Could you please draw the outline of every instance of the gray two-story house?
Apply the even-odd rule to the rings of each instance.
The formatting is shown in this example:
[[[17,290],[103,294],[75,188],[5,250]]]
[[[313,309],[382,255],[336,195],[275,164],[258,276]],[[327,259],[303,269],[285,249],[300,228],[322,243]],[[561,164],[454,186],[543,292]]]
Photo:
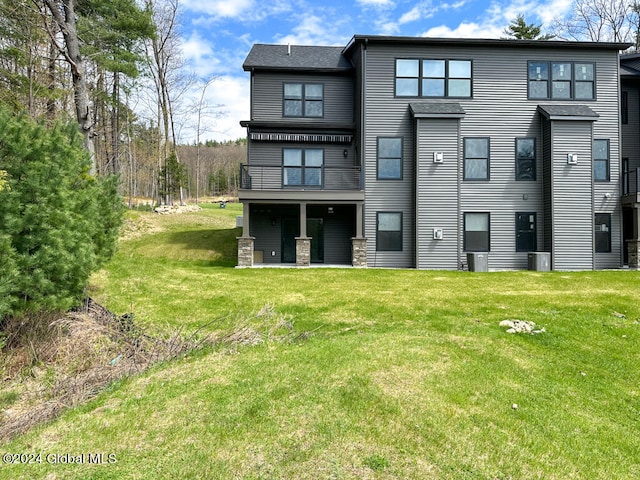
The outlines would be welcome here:
[[[260,263],[309,265],[315,263],[393,268],[460,269],[470,254],[485,254],[491,269],[528,269],[532,253],[547,252],[550,269],[575,270],[621,267],[624,259],[621,156],[620,81],[619,53],[627,44],[510,40],[438,39],[355,35],[345,47],[309,47],[278,45],[254,45],[243,66],[251,75],[251,119],[242,123],[248,130],[248,162],[243,167],[239,199],[243,204],[243,234],[238,240],[238,266]]]

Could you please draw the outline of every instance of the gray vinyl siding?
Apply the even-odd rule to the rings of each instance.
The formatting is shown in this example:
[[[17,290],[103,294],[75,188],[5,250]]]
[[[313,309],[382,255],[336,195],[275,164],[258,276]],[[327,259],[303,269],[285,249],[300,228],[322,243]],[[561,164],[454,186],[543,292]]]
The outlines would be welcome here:
[[[329,124],[348,125],[354,123],[353,94],[354,96],[353,78],[349,76],[333,75],[308,75],[258,72],[253,75],[252,107],[252,121],[293,121],[299,125],[324,123]],[[283,117],[283,83],[320,83],[324,85],[323,98],[324,117],[320,118],[290,117]]]
[[[417,124],[416,208],[417,216],[416,241],[417,251],[416,267],[422,269],[439,269],[456,270],[459,265],[458,230],[458,183],[459,119],[418,119]],[[443,152],[443,163],[433,163],[434,152]],[[433,229],[443,229],[443,238],[439,240],[433,238]]]
[[[622,136],[623,140],[622,153],[622,158],[629,158],[630,169],[640,168],[640,97],[638,88],[623,85],[622,90],[627,91],[628,97],[628,123],[622,126]],[[635,186],[635,182],[631,180],[631,187]]]
[[[559,270],[581,270],[594,268],[593,224],[594,220],[592,176],[591,147],[592,141],[592,123],[587,121],[554,121],[551,130],[553,146],[550,166],[552,178],[551,204],[553,232],[552,259],[552,268]],[[578,165],[567,164],[567,153],[574,153],[578,155]]]
[[[458,176],[463,179],[463,153],[462,140],[466,137],[490,137],[490,181],[460,181],[458,218],[458,254],[463,257],[461,217],[464,212],[491,212],[491,246],[488,265],[492,269],[527,268],[527,252],[515,252],[515,213],[520,212],[536,212],[538,224],[538,246],[544,245],[545,226],[550,225],[543,195],[543,146],[541,116],[537,109],[538,105],[570,103],[587,105],[600,115],[594,126],[594,137],[611,139],[611,185],[596,187],[597,194],[612,193],[612,204],[605,207],[615,213],[618,196],[615,185],[619,183],[618,78],[616,53],[604,50],[511,48],[447,45],[435,45],[370,44],[367,49],[365,84],[365,130],[366,194],[365,234],[368,239],[368,257],[370,266],[402,266],[422,265],[422,251],[413,252],[422,245],[420,236],[414,241],[416,231],[413,219],[421,217],[420,207],[415,206],[423,192],[415,191],[416,179],[413,120],[408,105],[413,102],[458,102],[465,112],[460,124]],[[432,58],[473,60],[473,98],[456,99],[394,98],[394,76],[395,58]],[[548,61],[596,62],[597,100],[587,101],[528,100],[528,64],[529,60]],[[569,250],[573,240],[561,229],[553,244],[568,259],[559,263],[564,268],[592,268],[593,205],[591,193],[587,199],[580,190],[578,202],[587,201],[586,206],[580,206],[580,224],[588,241],[580,246],[580,261]],[[402,136],[404,140],[403,180],[399,181],[383,181],[376,178],[376,140],[378,136]],[[380,211],[403,211],[403,252],[375,252],[376,213]],[[515,137],[536,138],[537,178],[532,182],[515,180]],[[554,202],[553,208],[570,213],[577,199],[572,198],[572,190],[568,188],[560,197],[567,203]],[[592,192],[591,163],[587,158],[588,177],[580,177],[585,184],[580,187]],[[448,178],[441,184],[434,179],[432,186],[436,191],[452,181]],[[588,225],[582,216],[587,210],[590,215]]]

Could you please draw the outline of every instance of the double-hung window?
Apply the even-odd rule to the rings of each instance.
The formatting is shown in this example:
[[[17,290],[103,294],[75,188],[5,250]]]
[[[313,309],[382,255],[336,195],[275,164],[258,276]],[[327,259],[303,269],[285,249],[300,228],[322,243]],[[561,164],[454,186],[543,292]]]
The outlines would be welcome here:
[[[516,181],[536,181],[536,149],[535,138],[516,138],[515,156],[516,158]]]
[[[322,186],[323,174],[324,153],[323,149],[308,149],[286,148],[283,151],[283,186],[313,186],[318,187]]]
[[[490,214],[482,212],[483,213],[464,213],[464,250],[468,252],[486,252],[490,251]]]
[[[442,98],[446,97],[467,98],[472,97],[472,62],[468,60],[424,59],[396,59],[396,66],[395,91],[397,97],[423,97]]]
[[[377,215],[376,240],[376,251],[402,251],[402,212],[378,212]]]
[[[595,63],[529,61],[528,66],[528,94],[530,99],[589,100],[595,99]]]
[[[402,179],[402,150],[403,146],[401,137],[378,137],[377,142],[377,179],[390,180]]]
[[[598,139],[593,141],[593,177],[595,182],[606,182],[610,181],[610,176],[609,139]]]
[[[322,84],[288,83],[284,83],[284,104],[283,109],[285,117],[323,117],[323,105],[324,89]]]
[[[611,214],[607,213],[596,213],[594,218],[595,234],[595,251],[598,253],[608,253],[612,251],[611,246]]]
[[[464,138],[464,180],[489,180],[489,155],[490,143],[489,138],[469,138]]]

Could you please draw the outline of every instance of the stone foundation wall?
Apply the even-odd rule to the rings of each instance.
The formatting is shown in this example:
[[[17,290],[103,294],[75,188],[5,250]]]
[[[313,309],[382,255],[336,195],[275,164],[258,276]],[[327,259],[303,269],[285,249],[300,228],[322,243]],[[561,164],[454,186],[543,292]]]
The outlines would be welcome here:
[[[366,238],[352,238],[352,266],[354,267],[363,268],[367,267],[367,259],[366,246],[367,242]]]
[[[254,245],[255,237],[237,237],[238,245],[238,267],[252,267],[254,263],[253,264],[254,254]]]
[[[296,265],[302,267],[306,266],[310,266],[311,260],[311,238],[307,237],[296,237]]]

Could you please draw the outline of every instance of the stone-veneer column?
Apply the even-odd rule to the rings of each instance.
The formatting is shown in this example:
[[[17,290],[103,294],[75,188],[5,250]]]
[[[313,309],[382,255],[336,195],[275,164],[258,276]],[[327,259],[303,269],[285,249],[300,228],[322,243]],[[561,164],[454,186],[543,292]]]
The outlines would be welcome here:
[[[640,270],[640,240],[629,240],[627,244],[628,252],[628,260],[629,268],[632,269]]]
[[[367,241],[366,238],[361,237],[361,238],[356,237],[352,239],[352,266],[362,268],[367,267],[367,262],[366,245]]]
[[[306,266],[310,266],[311,261],[311,237],[296,237],[296,266],[302,267]]]
[[[254,257],[254,245],[255,237],[237,237],[238,245],[238,267],[253,267],[254,263],[253,261]]]

